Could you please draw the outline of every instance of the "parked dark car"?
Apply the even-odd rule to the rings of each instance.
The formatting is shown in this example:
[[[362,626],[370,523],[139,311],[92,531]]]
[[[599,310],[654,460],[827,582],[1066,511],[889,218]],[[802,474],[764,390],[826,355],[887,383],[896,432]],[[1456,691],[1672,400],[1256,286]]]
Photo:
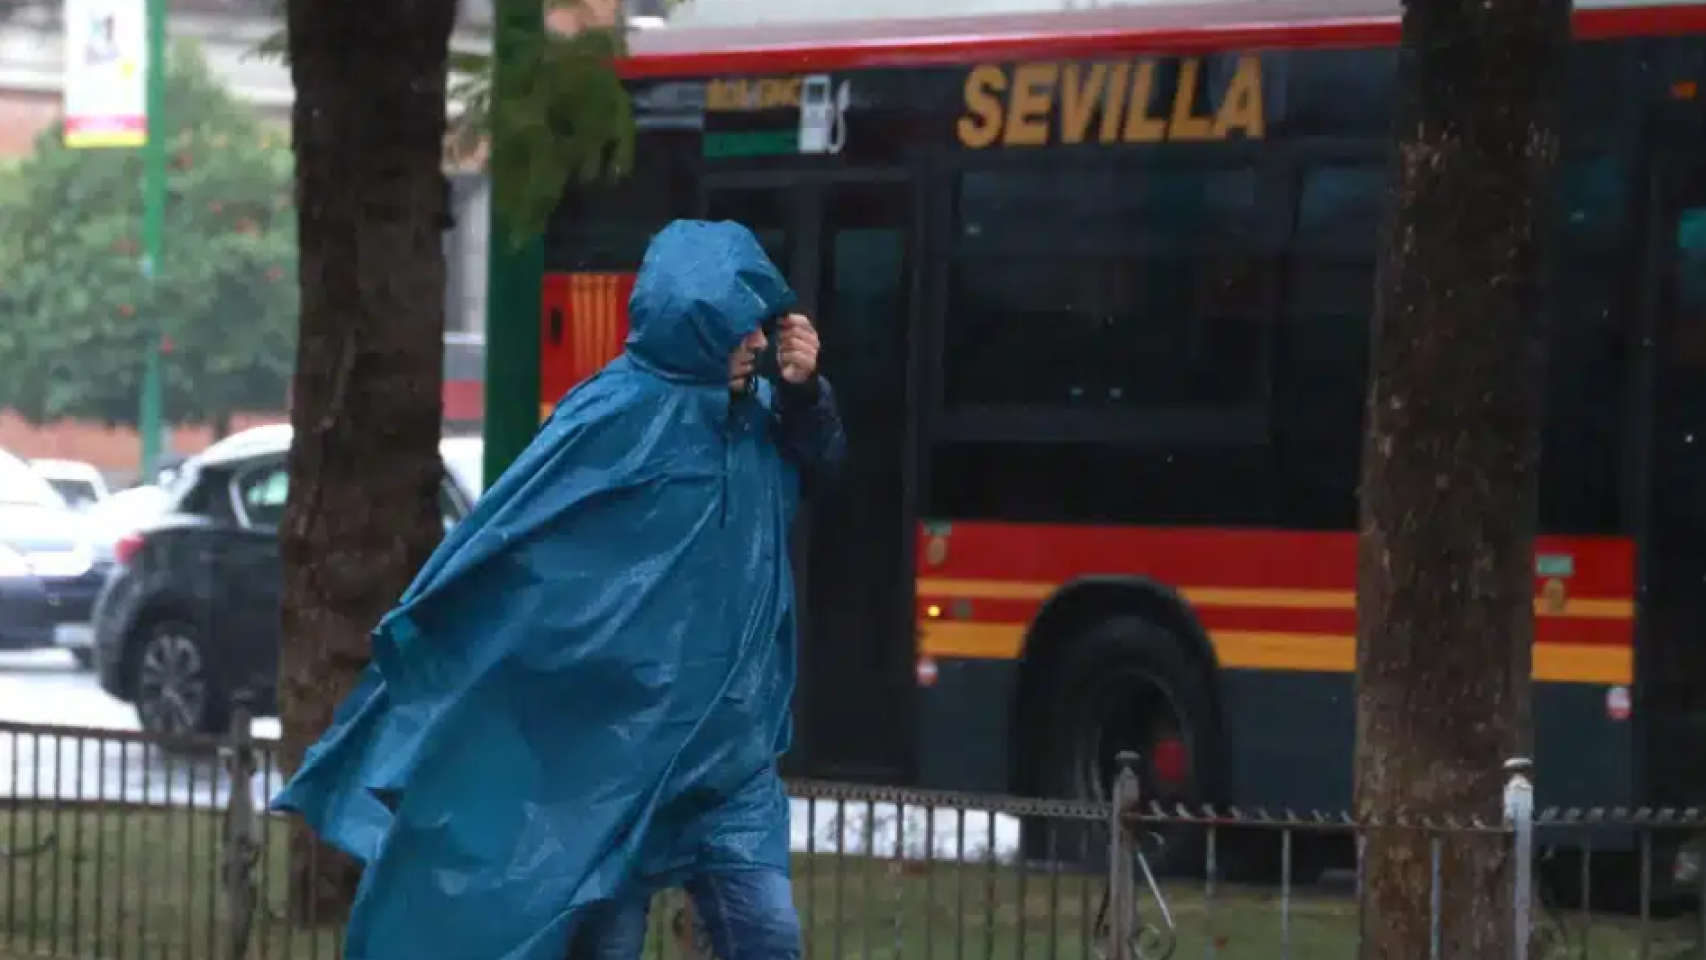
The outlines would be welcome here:
[[[289,488],[286,461],[290,439],[289,427],[263,427],[236,435],[185,461],[170,486],[166,510],[115,544],[115,565],[94,612],[95,662],[100,684],[111,694],[134,705],[145,731],[174,734],[222,732],[228,722],[233,693],[248,689],[260,713],[274,710],[280,635],[281,560],[276,536]],[[447,472],[440,500],[446,529],[466,515],[473,499]]]
[[[92,606],[106,576],[108,563],[87,539],[84,521],[71,511],[49,483],[21,459],[0,450],[0,650],[24,650],[66,645],[81,661],[89,657],[83,638],[88,632]]]

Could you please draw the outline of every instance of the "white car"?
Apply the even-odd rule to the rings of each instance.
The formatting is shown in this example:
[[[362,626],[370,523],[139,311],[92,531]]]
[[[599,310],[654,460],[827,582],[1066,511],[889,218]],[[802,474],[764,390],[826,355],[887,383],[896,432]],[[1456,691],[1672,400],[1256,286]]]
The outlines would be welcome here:
[[[71,651],[80,663],[89,663],[92,607],[110,566],[90,546],[83,516],[70,513],[62,497],[47,479],[24,462],[0,449],[0,650],[27,650],[58,646]]]
[[[51,459],[37,459],[30,462],[31,468],[51,484],[68,506],[75,510],[83,511],[105,500],[110,495],[104,476],[90,464],[78,461]]]
[[[459,436],[443,438],[440,448],[447,469],[452,475],[452,479],[460,484],[471,500],[476,500],[483,494],[483,440],[477,436]]]
[[[115,492],[99,503],[87,510],[85,516],[89,539],[99,550],[109,553],[118,540],[152,520],[165,510],[170,501],[169,491],[159,485],[141,485]]]

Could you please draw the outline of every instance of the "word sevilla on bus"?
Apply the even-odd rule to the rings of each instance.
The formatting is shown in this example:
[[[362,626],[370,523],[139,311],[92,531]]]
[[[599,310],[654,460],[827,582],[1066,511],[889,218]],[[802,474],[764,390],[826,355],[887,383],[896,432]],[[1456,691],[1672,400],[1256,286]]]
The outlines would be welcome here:
[[[1129,63],[1028,63],[1011,68],[989,65],[975,67],[967,76],[964,95],[965,113],[955,125],[959,142],[967,148],[1044,146],[1054,142],[1070,145],[1092,142],[1103,144],[1226,140],[1236,135],[1260,140],[1265,132],[1261,64],[1258,56],[1240,57],[1219,101],[1211,103],[1201,59],[1180,59],[1170,103],[1158,105],[1164,63],[1147,59]]]

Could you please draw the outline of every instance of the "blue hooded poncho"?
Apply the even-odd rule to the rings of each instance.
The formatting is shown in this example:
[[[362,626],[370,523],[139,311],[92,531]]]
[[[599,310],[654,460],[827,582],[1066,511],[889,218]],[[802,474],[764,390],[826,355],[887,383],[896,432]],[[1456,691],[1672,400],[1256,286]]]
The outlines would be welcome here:
[[[374,662],[273,806],[300,813],[324,839],[367,863],[346,940],[350,960],[561,960],[586,905],[666,887],[707,866],[788,865],[788,806],[774,760],[789,744],[796,604],[786,548],[801,484],[839,461],[844,445],[828,383],[730,393],[727,359],[745,335],[793,306],[794,294],[747,229],[732,223],[675,222],[653,238],[630,301],[631,332],[621,357],[564,397],[535,440],[444,542],[372,637]]]

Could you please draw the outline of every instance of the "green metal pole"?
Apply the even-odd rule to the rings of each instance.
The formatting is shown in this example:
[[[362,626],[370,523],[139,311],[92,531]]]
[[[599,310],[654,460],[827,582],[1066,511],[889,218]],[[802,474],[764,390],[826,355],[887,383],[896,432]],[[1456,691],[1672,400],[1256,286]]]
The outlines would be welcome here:
[[[166,34],[167,0],[147,0],[146,99],[146,139],[142,150],[143,178],[142,270],[150,288],[158,279],[164,252],[164,224],[167,188],[167,128],[164,107],[166,83]],[[150,312],[145,321],[148,329],[144,359],[144,371],[139,400],[138,425],[142,448],[140,468],[144,482],[153,477],[162,452],[163,415],[162,318]]]
[[[483,475],[487,489],[526,447],[539,427],[541,294],[544,266],[542,238],[536,235],[520,243],[499,213],[501,205],[494,200],[508,186],[493,181],[491,189],[486,332]],[[497,0],[495,17],[493,93],[511,88],[506,81],[518,45],[537,41],[545,31],[541,0]],[[494,138],[488,170],[497,169],[496,156],[506,148],[500,138]],[[505,109],[494,97],[493,112]]]

